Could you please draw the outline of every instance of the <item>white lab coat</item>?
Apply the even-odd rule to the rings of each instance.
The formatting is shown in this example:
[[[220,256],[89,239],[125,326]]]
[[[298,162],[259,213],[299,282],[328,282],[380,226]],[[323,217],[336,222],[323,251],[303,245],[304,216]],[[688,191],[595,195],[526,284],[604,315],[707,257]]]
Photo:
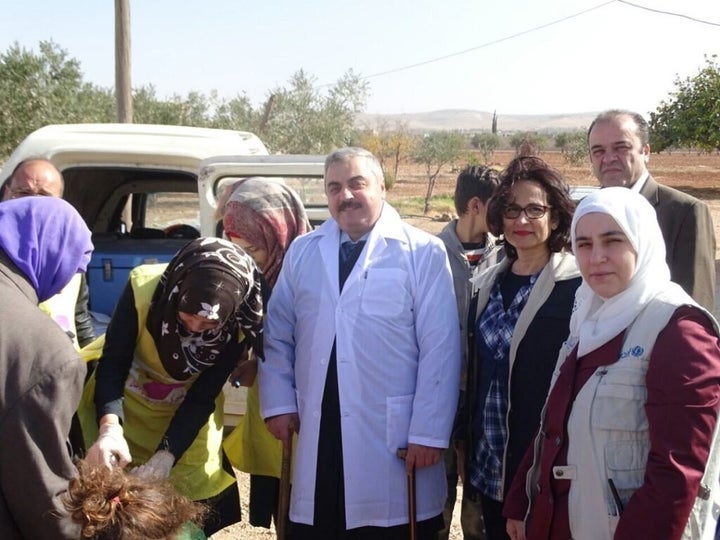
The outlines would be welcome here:
[[[265,328],[265,361],[260,363],[259,378],[262,413],[265,418],[298,411],[302,423],[295,451],[290,519],[298,523],[313,524],[317,450],[323,392],[332,343],[337,335],[337,364],[345,478],[346,520],[348,529],[364,526],[388,527],[408,522],[407,485],[403,462],[396,457],[396,451],[410,442],[444,449],[448,444],[458,397],[460,362],[460,332],[452,278],[443,243],[437,238],[403,223],[396,211],[385,202],[381,217],[370,233],[359,259],[339,294],[338,274],[339,228],[334,220],[327,221],[319,229],[294,241],[287,253],[269,304]],[[447,495],[444,462],[416,471],[417,520],[429,519],[441,513]]]

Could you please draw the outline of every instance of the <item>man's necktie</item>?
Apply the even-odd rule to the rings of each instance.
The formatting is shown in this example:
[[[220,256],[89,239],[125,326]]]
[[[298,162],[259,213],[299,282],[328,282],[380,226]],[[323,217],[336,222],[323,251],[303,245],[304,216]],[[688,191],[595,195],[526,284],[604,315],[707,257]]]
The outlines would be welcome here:
[[[339,273],[339,281],[340,289],[341,291],[345,281],[351,272],[363,248],[366,241],[362,240],[354,243],[351,241],[346,241],[342,243],[340,248]]]

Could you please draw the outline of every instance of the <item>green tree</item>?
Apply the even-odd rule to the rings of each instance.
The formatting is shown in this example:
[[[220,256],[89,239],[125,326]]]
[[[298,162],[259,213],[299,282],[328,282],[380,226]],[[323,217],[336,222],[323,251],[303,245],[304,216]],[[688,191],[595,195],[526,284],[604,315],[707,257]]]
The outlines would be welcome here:
[[[292,76],[287,87],[278,88],[271,92],[275,97],[273,109],[269,116],[266,129],[265,142],[273,151],[287,153],[326,153],[335,148],[347,145],[353,138],[355,116],[364,109],[368,92],[368,84],[350,70],[324,93],[315,86],[315,78],[300,70]]]
[[[152,85],[135,88],[133,94],[134,121],[140,123],[199,126],[251,131],[259,134],[272,151],[296,153],[326,153],[334,148],[347,145],[353,140],[355,115],[364,109],[368,92],[368,84],[350,70],[329,88],[316,88],[314,79],[301,70],[294,75],[286,86],[270,92],[267,103],[255,108],[243,93],[230,100],[219,98],[215,90],[207,94],[196,92],[161,99]],[[52,41],[40,43],[37,53],[14,44],[0,58],[0,159],[7,155],[32,131],[47,124],[85,122],[111,122],[115,120],[115,100],[113,91],[84,82],[79,63]],[[400,151],[395,149],[396,162]]]
[[[565,132],[558,133],[555,137],[555,145],[561,152],[565,161],[570,164],[577,165],[583,163],[587,158],[589,154],[589,149],[587,141],[587,134],[585,130],[577,130],[579,131]]]
[[[370,151],[378,158],[384,173],[386,188],[390,189],[397,179],[399,165],[411,158],[417,139],[410,132],[406,124],[398,121],[393,128],[388,127],[387,121],[380,121],[375,129],[362,131],[358,135],[357,144]]]
[[[107,91],[83,82],[79,62],[68,57],[68,53],[51,41],[41,41],[37,52],[21,47],[16,42],[4,53],[0,53],[0,145],[0,156],[7,156],[27,134],[47,124],[81,122],[88,118],[92,121],[108,121],[107,114],[113,111],[107,107],[113,100]]]
[[[428,183],[424,205],[424,213],[427,214],[435,183],[440,171],[443,166],[456,160],[461,156],[465,143],[465,138],[461,133],[455,132],[433,132],[422,137],[416,148],[413,159],[417,163],[422,164],[425,168]]]
[[[561,132],[556,134],[554,138],[554,143],[556,148],[562,152],[564,151],[568,144],[570,137],[570,132]]]
[[[471,141],[471,145],[479,150],[483,158],[483,163],[488,164],[490,161],[494,153],[501,145],[501,137],[494,133],[481,133],[473,135]]]
[[[154,85],[148,85],[137,88],[133,92],[134,121],[138,123],[153,124],[182,125],[200,127],[219,127],[216,118],[224,102],[219,99],[216,91],[212,91],[207,95],[200,92],[192,91],[185,96],[177,94],[165,99],[158,97]]]
[[[682,79],[677,77],[674,83],[676,88],[667,100],[663,100],[654,112],[650,114],[651,148],[659,152],[670,147],[693,147],[707,151],[720,149],[720,65],[716,62],[717,55],[706,56],[704,65],[695,76]]]
[[[181,112],[180,125],[204,127],[210,126],[214,118],[216,106],[219,102],[217,91],[213,90],[207,95],[201,92],[193,91],[189,92],[184,99],[180,98],[181,108]]]
[[[404,162],[408,161],[411,157],[417,143],[417,138],[410,133],[407,124],[403,123],[397,123],[395,129],[390,134],[387,144],[390,151],[393,162],[393,170],[392,175],[394,180],[397,179],[399,165]]]
[[[546,147],[547,141],[546,137],[536,132],[516,132],[510,138],[510,144],[515,150],[516,154],[527,153],[537,153]]]
[[[379,120],[374,128],[366,128],[356,133],[356,139],[353,144],[366,149],[372,153],[377,157],[386,179],[386,188],[388,176],[391,174],[388,170],[388,166],[393,154],[392,149],[390,144],[391,130],[386,120]]]
[[[86,123],[100,123],[115,122],[117,118],[116,105],[116,100],[114,92],[111,88],[100,87],[90,83],[83,83],[82,87],[76,96],[77,101],[81,107],[80,113],[75,116],[75,121]]]
[[[260,121],[257,111],[254,110],[250,101],[246,94],[242,93],[231,99],[223,101],[218,104],[212,123],[212,127],[227,129],[250,131],[256,126],[258,126]]]
[[[133,90],[133,115],[135,123],[153,124],[181,125],[182,111],[181,97],[175,96],[169,100],[163,100],[159,98],[153,85],[147,85]]]

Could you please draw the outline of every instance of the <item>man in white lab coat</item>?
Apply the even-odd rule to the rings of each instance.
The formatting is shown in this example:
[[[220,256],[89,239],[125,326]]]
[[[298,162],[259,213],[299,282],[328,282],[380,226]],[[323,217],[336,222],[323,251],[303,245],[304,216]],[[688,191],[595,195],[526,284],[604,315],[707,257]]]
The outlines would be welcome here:
[[[386,202],[382,170],[375,156],[361,148],[343,148],[326,157],[325,189],[332,218],[311,233],[294,240],[285,257],[283,267],[269,303],[265,329],[265,360],[259,364],[261,409],[271,432],[286,443],[298,431],[293,470],[290,515],[292,538],[404,539],[408,537],[408,512],[407,471],[416,470],[418,537],[431,539],[443,525],[442,512],[447,490],[441,450],[447,447],[458,397],[460,361],[459,324],[451,274],[443,242],[435,237],[403,223],[395,210]],[[398,448],[408,448],[405,463],[396,456]]]

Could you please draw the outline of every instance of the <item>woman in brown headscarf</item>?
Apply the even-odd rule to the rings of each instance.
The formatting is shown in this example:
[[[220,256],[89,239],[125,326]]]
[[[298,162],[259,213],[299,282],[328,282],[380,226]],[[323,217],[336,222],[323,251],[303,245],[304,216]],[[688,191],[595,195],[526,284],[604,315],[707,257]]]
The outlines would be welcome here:
[[[109,325],[102,354],[94,377],[89,381],[86,394],[94,397],[95,416],[82,408],[80,412],[86,443],[91,443],[86,458],[90,464],[112,466],[115,462],[136,467],[134,474],[162,479],[169,478],[181,493],[193,500],[208,501],[212,510],[205,527],[207,535],[239,520],[239,494],[233,471],[222,453],[223,403],[222,388],[244,350],[251,347],[260,355],[262,350],[262,301],[259,275],[251,258],[240,248],[228,241],[215,238],[200,238],[189,243],[166,265],[142,265],[133,270]]]
[[[229,187],[219,204],[225,234],[235,243],[245,249],[255,261],[263,276],[263,297],[266,302],[277,279],[287,248],[295,238],[309,231],[310,227],[303,204],[296,193],[280,181],[265,178],[249,177]],[[282,450],[281,443],[268,432],[260,415],[258,389],[255,377],[257,370],[257,361],[253,359],[241,364],[234,375],[246,385],[250,386],[247,398],[247,410],[240,423],[224,444],[229,459],[237,468],[251,474],[250,499],[250,524],[257,526],[270,527],[272,516],[276,510]]]
[[[277,279],[285,253],[293,239],[311,230],[304,206],[296,192],[279,180],[267,178],[249,177],[230,186],[227,199],[220,209],[224,231],[230,240],[242,247],[251,255],[262,272],[264,279],[272,289]]]

